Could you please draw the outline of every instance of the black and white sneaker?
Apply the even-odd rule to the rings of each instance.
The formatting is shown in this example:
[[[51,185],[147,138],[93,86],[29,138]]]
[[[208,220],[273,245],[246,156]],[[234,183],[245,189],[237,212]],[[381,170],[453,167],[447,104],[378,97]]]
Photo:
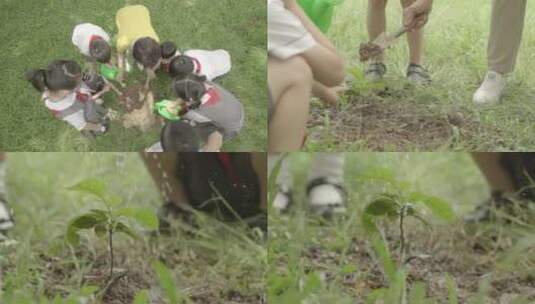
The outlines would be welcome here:
[[[272,205],[274,209],[278,212],[282,214],[288,212],[288,211],[290,207],[293,203],[293,196],[291,188],[287,186],[279,185],[277,187],[277,193],[274,200],[273,201]]]
[[[11,209],[9,207],[6,200],[2,197],[0,195],[0,242],[6,240],[8,231],[10,230],[14,227],[15,223],[12,215],[13,213]]]
[[[338,214],[342,214],[346,212],[345,203],[347,195],[345,188],[341,183],[331,178],[326,177],[322,177],[310,181],[307,187],[307,195],[311,210],[315,213],[322,216],[329,217]]]
[[[527,213],[529,208],[527,208],[528,204],[524,199],[512,197],[514,195],[507,195],[499,191],[496,191],[491,194],[491,197],[476,207],[474,211],[465,216],[464,220],[466,224],[492,223],[500,221],[504,223],[510,223],[512,217],[518,217],[523,212]]]

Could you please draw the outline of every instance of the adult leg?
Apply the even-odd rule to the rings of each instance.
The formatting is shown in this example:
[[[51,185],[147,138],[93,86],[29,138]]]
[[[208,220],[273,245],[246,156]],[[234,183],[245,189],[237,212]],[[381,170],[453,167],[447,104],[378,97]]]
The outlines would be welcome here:
[[[259,152],[254,152],[256,153],[251,153],[253,166],[257,174],[260,185],[260,206],[262,210],[267,210],[267,176],[268,172],[267,167],[267,156],[266,158],[267,153]]]
[[[188,200],[182,184],[175,176],[176,168],[178,160],[178,154],[171,152],[152,153],[146,152],[142,152],[141,155],[146,165],[148,170],[157,186],[164,202],[173,204],[178,207],[184,207],[188,206]]]
[[[480,169],[487,181],[492,192],[511,193],[515,191],[515,187],[512,179],[509,173],[503,167],[501,163],[501,158],[502,154],[500,153],[474,152],[476,153],[472,153],[472,157]]]
[[[488,64],[489,70],[502,74],[506,74],[511,73],[514,69],[521,41],[523,31],[527,0],[518,0],[514,1],[506,0],[493,0],[492,9],[491,25],[488,46]]]
[[[499,102],[506,84],[504,75],[512,72],[514,69],[522,37],[527,0],[507,1],[509,0],[493,0],[492,5],[492,10],[490,32],[487,53],[488,67],[488,71],[484,81],[475,93],[472,100],[477,104],[491,104]]]
[[[301,56],[295,56],[285,60],[280,60],[275,58],[269,57],[268,62],[268,82],[271,95],[274,101],[274,108],[273,117],[269,126],[269,151],[274,152],[282,152],[299,150],[303,143],[309,112],[309,107],[313,82],[312,72],[306,61]]]
[[[330,215],[334,213],[341,213],[345,211],[344,203],[345,199],[345,190],[343,186],[345,157],[343,153],[316,153],[309,173],[307,191],[309,202],[313,210],[319,214],[326,215]]]

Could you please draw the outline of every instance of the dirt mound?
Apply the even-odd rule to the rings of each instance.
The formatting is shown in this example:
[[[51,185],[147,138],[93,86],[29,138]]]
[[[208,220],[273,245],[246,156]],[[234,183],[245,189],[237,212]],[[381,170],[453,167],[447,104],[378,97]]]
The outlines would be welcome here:
[[[119,103],[125,108],[127,112],[132,112],[132,111],[141,109],[143,105],[143,101],[144,97],[143,93],[141,93],[143,89],[143,85],[133,85],[123,90],[123,95],[119,99]]]
[[[355,95],[350,97],[349,101],[338,109],[328,109],[313,107],[311,111],[311,115],[308,126],[311,131],[309,138],[319,140],[328,140],[329,142],[342,143],[363,142],[367,148],[377,151],[420,150],[433,150],[449,147],[459,140],[468,140],[481,129],[481,124],[467,116],[463,110],[458,110],[441,113],[426,106],[421,106],[404,101],[394,102],[384,99],[379,96],[369,96]],[[325,126],[327,119],[329,123]],[[329,130],[327,135],[325,129]]]

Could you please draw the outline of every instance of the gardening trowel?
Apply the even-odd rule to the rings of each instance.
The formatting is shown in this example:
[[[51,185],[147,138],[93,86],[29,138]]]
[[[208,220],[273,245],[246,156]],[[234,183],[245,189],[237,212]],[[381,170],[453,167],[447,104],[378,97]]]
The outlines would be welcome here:
[[[395,43],[399,37],[403,35],[407,30],[403,25],[400,29],[395,32],[391,34],[386,34],[388,33],[384,32],[377,37],[372,43],[379,46],[383,51]]]

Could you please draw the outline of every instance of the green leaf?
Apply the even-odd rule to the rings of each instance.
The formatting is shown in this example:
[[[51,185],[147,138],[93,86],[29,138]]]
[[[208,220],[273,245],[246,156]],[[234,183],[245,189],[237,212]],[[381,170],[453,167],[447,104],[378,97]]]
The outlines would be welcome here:
[[[108,218],[108,212],[104,210],[98,209],[91,209],[90,211],[97,219],[100,222],[106,221]]]
[[[320,277],[318,273],[314,272],[310,272],[305,278],[302,293],[303,295],[307,296],[311,294],[315,294],[319,293],[322,289],[322,282]]]
[[[361,222],[364,229],[368,234],[378,234],[379,232],[379,230],[374,221],[374,217],[368,214],[363,212],[361,216]]]
[[[133,304],[149,304],[150,302],[149,291],[147,290],[140,290],[136,295],[134,299]]]
[[[129,208],[121,208],[116,211],[116,216],[123,216],[134,220],[149,230],[154,230],[158,229],[159,221],[156,215],[153,211],[149,209]]]
[[[389,196],[383,196],[373,201],[366,206],[364,210],[365,213],[374,216],[397,216],[399,207],[395,199]]]
[[[98,238],[102,239],[103,238],[107,235],[106,223],[100,223],[94,227],[94,231]]]
[[[131,229],[123,223],[121,222],[117,222],[115,226],[115,231],[124,233],[128,235],[134,239],[138,239],[138,235]]]
[[[89,285],[88,286],[84,286],[80,291],[80,295],[84,297],[90,296],[91,295],[95,293],[99,290],[99,286]]]
[[[178,294],[176,290],[176,284],[173,278],[171,273],[167,267],[159,261],[154,261],[153,266],[156,272],[158,280],[160,285],[164,291],[170,303],[175,304],[179,304],[179,298]]]
[[[89,213],[77,217],[72,220],[71,219],[70,225],[80,230],[81,229],[91,229],[96,225],[102,221],[102,218],[97,215],[93,213]]]
[[[397,270],[394,262],[391,257],[390,253],[383,238],[380,234],[375,234],[372,238],[371,242],[375,252],[381,261],[382,262],[383,270],[385,274],[391,283],[395,278],[396,272]]]
[[[458,304],[457,285],[454,278],[451,275],[447,274],[446,275],[446,283],[448,291],[448,303],[451,304]]]
[[[71,225],[68,225],[66,233],[66,239],[69,244],[75,246],[79,244],[80,240],[78,233],[79,230],[75,227]]]
[[[107,205],[113,207],[121,205],[123,201],[122,197],[121,197],[117,195],[110,195],[106,197],[105,196],[105,201]]]
[[[448,221],[452,221],[456,218],[455,213],[449,203],[437,197],[429,196],[419,192],[411,192],[408,197],[409,200],[415,203],[423,203],[431,212],[434,216],[443,220]]]
[[[105,195],[106,191],[106,186],[104,182],[100,180],[94,178],[90,178],[81,181],[78,183],[68,188],[68,190],[76,191],[84,193],[91,194],[96,196],[102,200],[104,200]]]
[[[425,304],[426,302],[425,300],[426,296],[425,285],[421,282],[418,282],[414,283],[408,297],[409,299],[408,303],[415,304]]]

